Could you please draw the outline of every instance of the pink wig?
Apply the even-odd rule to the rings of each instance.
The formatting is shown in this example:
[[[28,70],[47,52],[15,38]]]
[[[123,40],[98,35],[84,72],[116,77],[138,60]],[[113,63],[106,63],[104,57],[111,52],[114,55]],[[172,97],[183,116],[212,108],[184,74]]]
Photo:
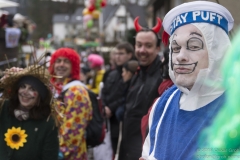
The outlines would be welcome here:
[[[91,68],[102,67],[104,63],[104,59],[99,55],[97,54],[90,54],[88,57],[88,61],[91,62],[91,67],[90,65]]]

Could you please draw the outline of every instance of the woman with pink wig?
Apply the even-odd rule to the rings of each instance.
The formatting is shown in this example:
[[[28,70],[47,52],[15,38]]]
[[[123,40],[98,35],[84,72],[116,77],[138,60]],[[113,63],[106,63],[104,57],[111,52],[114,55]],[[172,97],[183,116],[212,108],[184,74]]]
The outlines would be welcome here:
[[[88,61],[89,67],[93,70],[94,74],[93,76],[93,80],[92,84],[91,84],[87,87],[96,94],[98,95],[99,94],[100,82],[102,82],[102,81],[105,71],[103,68],[104,62],[104,60],[100,55],[96,54],[90,54],[88,57]]]

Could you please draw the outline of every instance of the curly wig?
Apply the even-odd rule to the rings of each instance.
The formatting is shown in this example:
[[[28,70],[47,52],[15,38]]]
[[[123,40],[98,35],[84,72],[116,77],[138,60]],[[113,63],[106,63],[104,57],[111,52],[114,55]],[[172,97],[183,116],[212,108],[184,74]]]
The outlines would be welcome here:
[[[89,67],[93,68],[98,67],[102,67],[104,63],[104,60],[100,55],[96,54],[90,54],[88,57],[88,61],[91,62],[91,66]]]
[[[70,48],[61,48],[57,50],[52,54],[52,56],[51,57],[49,70],[51,75],[54,75],[54,64],[57,58],[62,57],[66,58],[70,60],[72,65],[71,78],[76,80],[80,79],[80,57],[78,53],[74,50]],[[53,77],[52,80],[53,81],[55,81]]]

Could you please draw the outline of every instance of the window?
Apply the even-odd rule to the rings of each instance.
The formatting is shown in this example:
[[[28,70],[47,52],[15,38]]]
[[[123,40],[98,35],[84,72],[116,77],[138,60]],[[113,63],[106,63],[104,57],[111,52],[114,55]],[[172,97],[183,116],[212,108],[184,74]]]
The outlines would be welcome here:
[[[121,16],[117,17],[117,22],[121,24],[122,23],[126,23],[126,17],[119,17]]]

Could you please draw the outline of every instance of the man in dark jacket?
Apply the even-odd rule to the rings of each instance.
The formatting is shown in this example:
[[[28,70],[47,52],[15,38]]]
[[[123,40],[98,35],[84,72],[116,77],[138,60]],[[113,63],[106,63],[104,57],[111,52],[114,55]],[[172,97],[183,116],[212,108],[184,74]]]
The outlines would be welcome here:
[[[104,85],[102,92],[102,102],[104,107],[105,105],[105,112],[108,119],[109,117],[110,124],[111,138],[112,146],[114,154],[116,154],[118,140],[119,134],[119,122],[116,117],[115,114],[116,109],[121,106],[124,102],[124,95],[125,87],[126,87],[122,79],[122,67],[124,63],[125,63],[133,57],[134,50],[133,46],[129,43],[125,42],[121,42],[123,43],[119,43],[116,47],[115,60],[116,65],[116,69],[112,71],[109,73],[105,82]]]
[[[149,108],[152,104],[155,98],[159,97],[158,91],[158,87],[162,81],[161,72],[161,63],[160,58],[158,55],[160,48],[160,40],[157,34],[161,27],[161,22],[158,18],[158,24],[152,29],[142,28],[138,23],[138,17],[135,20],[135,27],[137,31],[135,49],[135,55],[138,60],[140,65],[140,69],[138,70],[137,74],[133,76],[128,93],[126,103],[126,109],[123,124],[122,140],[120,149],[119,160],[138,160],[141,155],[142,148],[141,125],[141,120],[144,115],[147,114]]]

